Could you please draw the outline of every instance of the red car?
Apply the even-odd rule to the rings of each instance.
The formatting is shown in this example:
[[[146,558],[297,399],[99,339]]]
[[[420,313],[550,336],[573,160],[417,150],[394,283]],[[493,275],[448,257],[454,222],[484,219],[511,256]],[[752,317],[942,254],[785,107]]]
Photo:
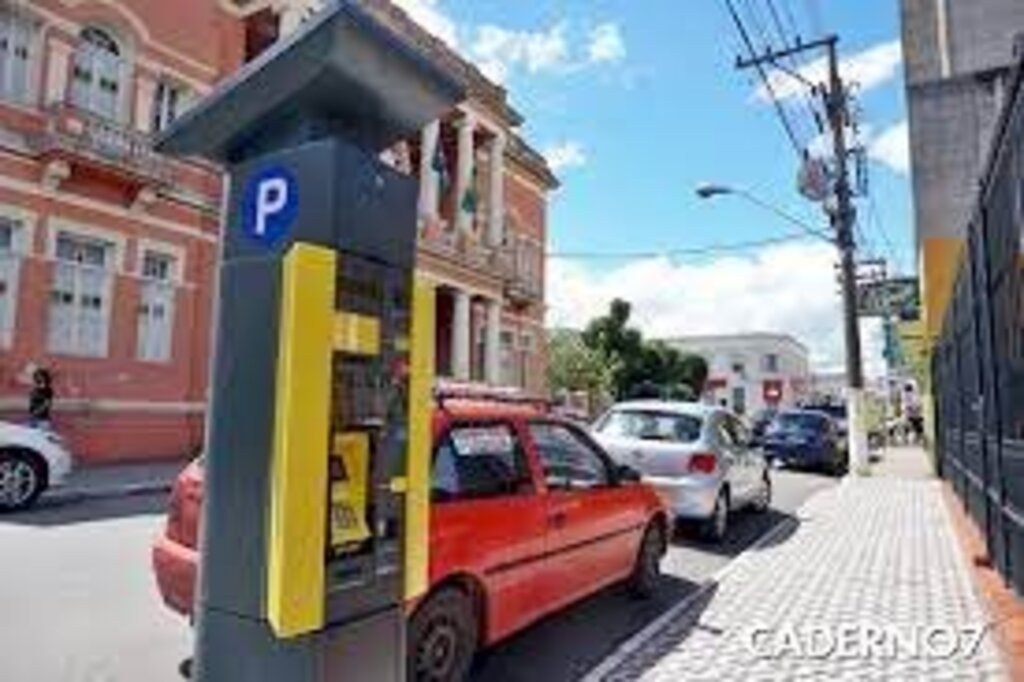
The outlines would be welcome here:
[[[477,648],[493,644],[555,610],[617,582],[625,582],[637,596],[650,596],[660,577],[660,563],[667,546],[667,516],[656,494],[628,468],[616,466],[583,429],[530,406],[462,400],[446,402],[435,411],[429,577],[429,594],[410,605],[408,667],[410,680],[461,680],[467,675]],[[165,604],[185,615],[191,614],[196,577],[198,527],[202,494],[202,466],[197,461],[184,470],[173,489],[165,534],[156,540],[151,558]]]

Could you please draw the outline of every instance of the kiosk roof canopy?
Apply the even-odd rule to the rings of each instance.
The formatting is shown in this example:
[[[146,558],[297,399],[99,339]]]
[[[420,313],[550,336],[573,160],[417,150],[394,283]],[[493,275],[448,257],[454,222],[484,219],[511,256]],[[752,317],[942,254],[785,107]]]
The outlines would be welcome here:
[[[156,143],[158,151],[173,155],[198,155],[217,162],[238,162],[254,155],[329,134],[339,134],[370,150],[382,150],[437,118],[465,97],[458,81],[423,58],[388,29],[347,0],[339,0],[221,84],[211,95],[177,120]]]

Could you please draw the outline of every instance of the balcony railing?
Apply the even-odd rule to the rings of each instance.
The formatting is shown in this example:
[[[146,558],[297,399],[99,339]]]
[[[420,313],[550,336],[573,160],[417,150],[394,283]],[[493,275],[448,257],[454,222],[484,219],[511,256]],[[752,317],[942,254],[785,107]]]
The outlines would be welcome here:
[[[171,181],[170,163],[153,150],[151,137],[124,124],[100,116],[69,103],[61,103],[51,107],[47,128],[36,143],[39,153],[72,155],[78,158],[112,167],[117,171],[128,174],[147,183],[163,184]]]
[[[453,229],[449,229],[442,225],[437,225],[420,231],[419,244],[424,251],[471,268],[493,272],[496,265],[497,254],[495,249],[480,243],[475,235],[459,235]]]
[[[492,247],[481,243],[477,234],[461,235],[441,224],[420,231],[419,246],[423,251],[463,266],[498,276],[504,285],[505,293],[513,302],[524,304],[541,300],[543,296],[541,272],[541,252],[536,244],[510,236],[501,247]]]
[[[505,288],[506,296],[513,301],[522,304],[543,300],[543,290],[541,272],[542,262],[540,249],[536,244],[513,237],[503,249]]]

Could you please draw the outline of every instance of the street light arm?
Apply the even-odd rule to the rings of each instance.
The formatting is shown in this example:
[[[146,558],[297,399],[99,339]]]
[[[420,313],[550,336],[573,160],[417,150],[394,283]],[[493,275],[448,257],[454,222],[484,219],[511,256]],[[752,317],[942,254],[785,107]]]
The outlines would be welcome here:
[[[770,212],[796,226],[809,235],[826,241],[831,244],[835,245],[836,241],[834,237],[827,232],[814,227],[804,221],[774,205],[759,198],[755,195],[744,189],[732,189],[733,193],[744,198],[748,201]]]
[[[797,227],[805,233],[816,238],[824,240],[831,244],[836,245],[836,240],[827,232],[814,227],[799,218],[760,198],[745,189],[710,183],[703,183],[696,188],[696,195],[702,199],[708,199],[724,195],[736,195],[759,207],[772,213]]]

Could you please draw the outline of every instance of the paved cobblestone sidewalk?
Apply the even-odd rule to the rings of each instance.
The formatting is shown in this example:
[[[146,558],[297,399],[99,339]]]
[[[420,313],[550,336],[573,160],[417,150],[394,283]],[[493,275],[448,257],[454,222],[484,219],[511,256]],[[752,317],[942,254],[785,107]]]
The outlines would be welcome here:
[[[795,526],[737,560],[696,602],[672,617],[641,643],[633,641],[589,675],[588,682],[630,680],[669,682],[691,680],[1005,680],[999,653],[990,634],[985,634],[971,656],[965,653],[972,633],[960,629],[985,627],[988,622],[959,551],[938,481],[922,479],[871,478],[845,481],[837,488],[818,494],[800,511]],[[930,627],[945,628],[915,653],[910,638],[927,633]],[[887,633],[868,654],[864,633]],[[843,636],[855,637],[852,648],[842,649]],[[842,635],[843,627],[854,629],[855,635]]]

